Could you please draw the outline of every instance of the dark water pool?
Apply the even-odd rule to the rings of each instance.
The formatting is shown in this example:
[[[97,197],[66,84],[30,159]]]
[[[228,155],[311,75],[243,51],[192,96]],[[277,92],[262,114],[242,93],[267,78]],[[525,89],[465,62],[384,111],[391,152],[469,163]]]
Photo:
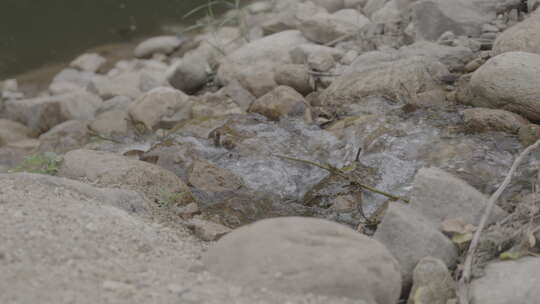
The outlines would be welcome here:
[[[208,0],[0,0],[0,80],[41,66],[45,64],[69,60],[87,49],[102,44],[134,41],[144,36],[161,32],[164,24],[185,24],[193,22],[193,18],[200,17],[204,12],[187,20],[182,17],[192,9],[208,2]]]

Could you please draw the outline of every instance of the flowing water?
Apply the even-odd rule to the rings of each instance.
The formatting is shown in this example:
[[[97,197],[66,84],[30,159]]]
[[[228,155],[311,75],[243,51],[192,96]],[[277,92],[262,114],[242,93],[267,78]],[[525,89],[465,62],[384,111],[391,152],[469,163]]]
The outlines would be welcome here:
[[[112,43],[134,42],[142,37],[162,32],[165,25],[173,24],[192,23],[195,19],[184,19],[183,16],[192,9],[207,2],[204,0],[41,0],[0,0],[0,80],[50,63],[67,61],[88,49],[100,45]]]

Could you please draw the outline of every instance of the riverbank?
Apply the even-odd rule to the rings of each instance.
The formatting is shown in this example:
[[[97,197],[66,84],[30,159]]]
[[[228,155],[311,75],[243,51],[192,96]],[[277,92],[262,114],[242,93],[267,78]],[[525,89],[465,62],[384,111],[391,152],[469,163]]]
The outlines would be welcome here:
[[[206,27],[190,38],[173,35],[151,37],[133,45],[115,46],[82,54],[56,73],[46,87],[35,87],[37,94],[24,93],[13,80],[3,82],[0,112],[0,171],[0,229],[5,232],[0,238],[0,289],[0,302],[21,302],[47,298],[54,302],[265,303],[354,303],[381,304],[457,303],[457,283],[469,244],[488,203],[488,196],[497,190],[517,156],[540,138],[540,16],[534,1],[479,0],[475,1],[406,1],[281,0],[256,2],[205,21]],[[538,152],[532,153],[520,167],[494,208],[475,256],[472,284],[466,285],[473,303],[534,303],[537,299],[534,268],[539,263],[536,230],[539,205],[536,195]],[[35,287],[33,293],[22,292],[28,284]]]

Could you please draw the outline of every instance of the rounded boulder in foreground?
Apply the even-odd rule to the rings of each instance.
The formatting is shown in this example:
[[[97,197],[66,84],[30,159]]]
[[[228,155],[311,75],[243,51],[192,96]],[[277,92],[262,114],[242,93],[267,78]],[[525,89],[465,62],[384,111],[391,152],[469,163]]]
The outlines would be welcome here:
[[[281,292],[297,294],[310,293],[319,295],[343,297],[364,301],[371,304],[394,304],[398,301],[401,289],[401,276],[398,262],[381,243],[337,223],[319,219],[296,217],[285,217],[264,220],[236,229],[218,241],[204,256],[203,260],[209,271],[244,287],[259,288],[266,288]]]

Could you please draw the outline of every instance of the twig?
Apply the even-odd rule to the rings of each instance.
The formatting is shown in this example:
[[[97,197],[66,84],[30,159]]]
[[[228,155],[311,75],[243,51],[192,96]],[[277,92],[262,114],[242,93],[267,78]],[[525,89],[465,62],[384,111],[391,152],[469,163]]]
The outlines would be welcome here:
[[[533,150],[540,146],[540,139],[537,142],[527,148],[516,158],[502,184],[490,198],[488,202],[483,215],[469,247],[464,264],[462,275],[459,281],[458,288],[458,294],[459,304],[469,304],[469,288],[468,284],[470,283],[472,272],[472,264],[475,252],[478,246],[481,234],[486,225],[490,215],[496,202],[502,193],[509,184],[517,168],[526,156]]]
[[[410,203],[407,199],[388,193],[370,186],[362,184],[358,181],[353,179],[349,176],[339,169],[328,165],[322,165],[312,161],[294,158],[286,156],[278,155],[274,155],[277,157],[288,160],[293,161],[299,162],[307,164],[326,170],[331,173],[339,176],[349,181],[353,184],[357,186],[367,190],[387,197],[394,201],[398,201],[400,200],[406,203]]]

